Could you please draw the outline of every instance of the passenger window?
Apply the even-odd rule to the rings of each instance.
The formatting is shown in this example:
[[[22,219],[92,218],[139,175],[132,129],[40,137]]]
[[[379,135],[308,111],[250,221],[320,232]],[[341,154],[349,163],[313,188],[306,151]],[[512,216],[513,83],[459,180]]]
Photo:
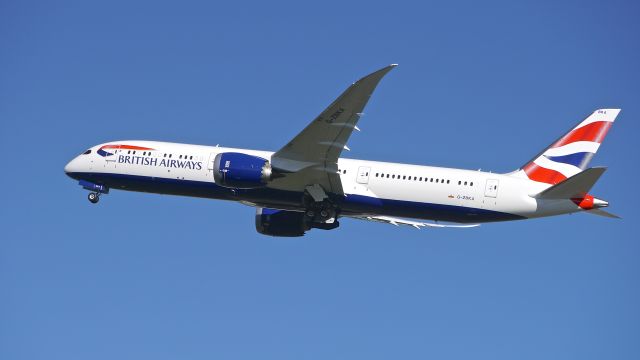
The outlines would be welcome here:
[[[470,186],[473,186],[473,182],[470,182]]]
[[[447,180],[446,183],[449,184],[450,182],[450,180]]]
[[[465,187],[467,184],[466,180],[464,183]]]
[[[461,185],[461,181],[458,181],[458,185]]]

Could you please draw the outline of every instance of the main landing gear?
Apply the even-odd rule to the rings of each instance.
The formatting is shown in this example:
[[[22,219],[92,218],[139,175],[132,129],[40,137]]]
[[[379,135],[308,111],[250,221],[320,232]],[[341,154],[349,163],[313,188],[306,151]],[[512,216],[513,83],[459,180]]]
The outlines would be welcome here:
[[[319,185],[307,186],[303,199],[303,203],[306,209],[305,214],[305,221],[309,227],[318,228],[327,230],[336,228],[340,225],[337,219],[338,216],[336,207]]]
[[[336,212],[332,205],[329,201],[325,201],[320,203],[312,203],[308,205],[305,214],[309,219],[315,222],[328,222],[330,223],[334,221],[336,216]]]
[[[100,198],[99,193],[95,192],[92,192],[88,194],[88,199],[91,203],[95,204],[98,203],[98,202]]]

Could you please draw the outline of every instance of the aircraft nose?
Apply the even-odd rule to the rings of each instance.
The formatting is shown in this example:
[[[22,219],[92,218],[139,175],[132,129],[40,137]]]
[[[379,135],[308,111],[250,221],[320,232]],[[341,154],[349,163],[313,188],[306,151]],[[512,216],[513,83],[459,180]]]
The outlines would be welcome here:
[[[77,158],[74,158],[65,165],[64,170],[65,174],[66,174],[69,176],[75,172],[78,172],[78,162]]]

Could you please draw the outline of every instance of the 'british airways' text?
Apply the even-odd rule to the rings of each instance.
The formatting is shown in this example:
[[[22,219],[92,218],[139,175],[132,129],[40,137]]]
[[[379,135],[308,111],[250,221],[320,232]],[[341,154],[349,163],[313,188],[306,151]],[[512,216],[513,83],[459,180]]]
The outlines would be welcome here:
[[[202,162],[198,161],[181,160],[171,159],[162,159],[145,157],[139,156],[119,155],[117,159],[117,163],[137,165],[154,166],[173,168],[200,170],[202,169]]]

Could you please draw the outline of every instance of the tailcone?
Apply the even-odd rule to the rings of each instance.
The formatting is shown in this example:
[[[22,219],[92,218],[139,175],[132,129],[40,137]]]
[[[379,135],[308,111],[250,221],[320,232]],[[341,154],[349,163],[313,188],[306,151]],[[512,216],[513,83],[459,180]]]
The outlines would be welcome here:
[[[608,205],[610,204],[606,201],[601,199],[594,198],[593,201],[593,208],[602,208],[610,206]]]
[[[589,210],[607,207],[610,205],[607,201],[593,197],[592,195],[587,194],[582,198],[572,198],[571,200],[577,205],[584,210]]]

